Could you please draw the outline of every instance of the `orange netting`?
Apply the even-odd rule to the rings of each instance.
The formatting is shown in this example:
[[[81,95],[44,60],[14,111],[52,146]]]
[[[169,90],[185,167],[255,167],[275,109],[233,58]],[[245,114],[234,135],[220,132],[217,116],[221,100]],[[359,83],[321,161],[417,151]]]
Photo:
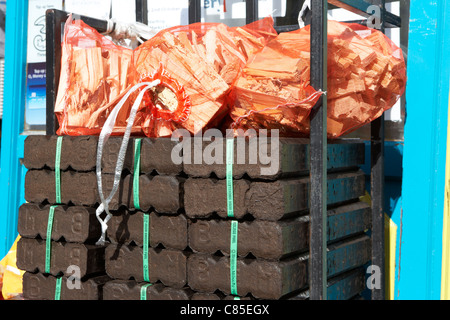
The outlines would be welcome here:
[[[60,126],[57,134],[78,135],[99,134],[106,119],[112,109],[131,87],[135,84],[153,79],[161,79],[161,84],[145,95],[142,103],[137,113],[132,133],[154,137],[169,136],[174,129],[184,127],[193,134],[207,127],[217,125],[228,112],[227,94],[247,61],[277,35],[273,27],[273,18],[266,18],[243,27],[231,28],[219,23],[200,23],[175,27],[163,30],[133,51],[116,45],[80,20],[73,21],[70,16],[66,24],[62,52],[61,76],[55,110]],[[123,134],[131,107],[131,102],[137,95],[133,93],[130,99],[120,111],[112,134]]]
[[[120,99],[132,83],[132,57],[133,51],[117,45],[80,20],[73,20],[70,15],[66,22],[62,46],[61,73],[55,107],[55,111],[59,124],[58,135],[98,135],[107,117],[109,111]],[[123,132],[126,126],[127,108],[123,108],[119,115],[116,124],[116,132]]]
[[[231,27],[218,23],[199,23],[165,29],[133,51],[115,44],[81,21],[69,18],[66,24],[62,52],[61,75],[55,110],[60,127],[57,133],[61,135],[98,135],[111,111],[134,85],[159,79],[161,84],[144,93],[131,133],[153,137],[170,136],[176,128],[185,128],[192,134],[211,127],[217,127],[227,114],[231,115],[233,128],[280,129],[280,135],[309,135],[309,113],[323,92],[310,86],[310,26],[295,31],[277,34],[273,27],[273,18],[266,18],[243,27]],[[359,25],[329,21],[328,38],[328,137],[334,138],[350,132],[377,118],[385,111],[393,106],[404,91],[406,79],[405,64],[401,50],[381,32]],[[124,134],[131,107],[138,93],[134,91],[119,112],[112,134]]]
[[[405,90],[406,76],[406,68],[401,50],[381,32],[356,24],[347,24],[329,20],[328,31],[328,137],[335,138],[350,132],[379,117],[385,111],[393,106]],[[234,128],[280,129],[282,135],[309,135],[309,113],[322,93],[313,89],[310,85],[310,26],[301,29],[281,34],[251,59],[245,67],[234,88],[235,106],[231,113]]]

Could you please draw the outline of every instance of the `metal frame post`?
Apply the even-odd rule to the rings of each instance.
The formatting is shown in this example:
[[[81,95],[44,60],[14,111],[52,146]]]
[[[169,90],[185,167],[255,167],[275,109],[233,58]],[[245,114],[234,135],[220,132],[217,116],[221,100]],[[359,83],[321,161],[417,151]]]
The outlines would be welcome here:
[[[188,9],[189,21],[188,19],[189,23],[190,24],[202,21],[201,20],[201,4],[200,0],[189,0]]]
[[[311,113],[310,136],[310,249],[309,270],[310,288],[310,300],[326,300],[327,296],[327,237],[326,233],[327,221],[327,108],[327,100],[326,95],[323,95],[313,109]],[[311,43],[311,85],[317,90],[321,89],[326,92],[327,88],[327,18],[328,4],[326,0],[311,0],[311,7],[312,14],[311,23],[311,31],[310,35]]]
[[[246,24],[252,23],[253,22],[257,20],[259,16],[258,13],[258,0],[246,0]]]
[[[52,135],[56,134],[57,127],[57,123],[54,111],[56,100],[56,94],[60,76],[61,60],[56,57],[61,57],[61,27],[57,22],[57,12],[54,10],[48,10],[46,14],[46,135]],[[59,25],[59,28],[55,27]]]
[[[148,23],[148,1],[146,0],[137,0],[135,1],[136,5],[136,21],[147,25]]]
[[[372,208],[372,266],[377,267],[380,273],[380,280],[379,278],[380,287],[375,286],[372,290],[372,300],[385,300],[385,260],[384,217],[384,148],[385,134],[384,113],[382,116],[371,123],[371,186]],[[385,29],[384,25],[385,21],[385,0],[374,0],[373,3],[381,7],[380,30],[384,33]]]

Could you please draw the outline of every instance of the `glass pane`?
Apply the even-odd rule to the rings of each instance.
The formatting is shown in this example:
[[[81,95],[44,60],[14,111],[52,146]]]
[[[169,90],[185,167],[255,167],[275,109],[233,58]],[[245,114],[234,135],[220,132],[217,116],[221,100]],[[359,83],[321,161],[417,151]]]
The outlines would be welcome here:
[[[162,2],[157,0],[148,0],[148,25],[152,28],[156,30],[160,30],[171,27],[181,25],[187,25],[189,20],[188,9],[189,4],[189,0],[174,0]]]
[[[46,122],[46,43],[45,14],[46,10],[54,8],[58,9],[62,9],[62,0],[29,0],[28,19],[27,56],[26,93],[25,108],[24,131],[44,131]]]
[[[242,0],[202,0],[202,22],[218,22],[223,23],[229,26],[241,26],[246,24],[246,2]],[[279,17],[283,17],[286,15],[287,5],[288,2],[301,2],[303,1],[281,0],[258,0],[258,15],[260,19],[270,15],[275,18]]]

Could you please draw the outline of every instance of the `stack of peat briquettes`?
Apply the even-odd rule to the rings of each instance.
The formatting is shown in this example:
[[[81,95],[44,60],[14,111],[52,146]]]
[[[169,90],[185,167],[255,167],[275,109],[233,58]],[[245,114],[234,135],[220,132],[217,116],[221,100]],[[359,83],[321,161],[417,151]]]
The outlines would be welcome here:
[[[18,228],[21,238],[18,244],[17,266],[26,272],[23,278],[23,294],[25,299],[122,299],[175,300],[248,299],[309,299],[308,282],[313,270],[309,270],[309,139],[280,138],[275,149],[269,138],[265,144],[233,141],[232,153],[227,139],[204,142],[196,149],[196,143],[180,148],[180,143],[169,138],[131,138],[125,156],[119,187],[109,203],[111,215],[106,233],[106,244],[97,244],[103,230],[95,212],[102,200],[98,191],[96,168],[98,136],[39,136],[26,137],[24,163],[28,170],[25,179],[25,203],[20,207]],[[370,206],[359,199],[365,194],[365,174],[359,169],[364,163],[364,143],[352,140],[335,140],[328,143],[327,224],[328,250],[327,260],[328,280],[328,299],[352,299],[364,290],[365,264],[370,261],[370,238],[365,234],[371,225]],[[116,163],[122,141],[122,137],[110,137],[103,150],[101,174],[104,198],[108,197],[113,187]],[[193,159],[199,155],[210,155],[214,143],[216,163],[209,164]],[[270,150],[264,159],[262,150]]]

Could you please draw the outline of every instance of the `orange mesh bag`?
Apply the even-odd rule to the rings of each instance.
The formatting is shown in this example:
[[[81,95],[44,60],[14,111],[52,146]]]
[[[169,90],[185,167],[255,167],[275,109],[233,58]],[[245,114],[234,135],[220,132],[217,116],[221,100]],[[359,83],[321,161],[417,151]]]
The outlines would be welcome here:
[[[380,31],[356,24],[348,24],[333,22],[329,25],[329,34],[328,43],[329,47],[328,70],[328,135],[331,139],[351,132],[378,118],[387,110],[392,108],[405,91],[406,81],[406,66],[401,49],[396,46],[393,42]]]
[[[310,49],[309,34],[307,30],[301,29],[291,32],[282,33],[269,43],[248,62],[233,89],[235,104],[230,116],[235,120],[234,127],[261,129],[264,128],[279,129],[284,136],[308,130],[308,117],[311,110],[319,98],[321,93],[314,90],[309,84],[310,70]]]
[[[227,93],[249,58],[263,47],[270,40],[276,37],[272,18],[263,19],[243,27],[232,28],[216,23],[202,23],[175,27],[164,30],[133,51],[117,45],[80,20],[73,20],[70,15],[66,23],[62,51],[61,74],[55,107],[55,111],[59,124],[58,135],[99,135],[108,118],[116,106],[120,105],[118,113],[114,119],[111,135],[121,135],[125,132],[133,104],[141,92],[143,93],[130,134],[146,135],[153,137],[169,136],[177,127],[187,128],[191,133],[195,133],[207,126],[215,126],[227,113]],[[146,86],[156,80],[160,84],[151,88]]]
[[[99,134],[111,108],[119,101],[131,84],[132,76],[131,70],[132,64],[132,50],[117,45],[80,20],[73,20],[71,14],[65,24],[64,36],[62,47],[61,73],[55,106],[55,113],[59,123],[58,135],[95,135]],[[124,107],[119,114],[113,134],[123,133],[126,123],[128,108]],[[141,132],[140,127],[135,127],[133,132]]]
[[[336,138],[350,132],[379,117],[383,112],[392,107],[405,90],[406,70],[401,50],[381,32],[355,24],[347,24],[329,20],[328,29],[328,121],[327,132],[329,138]],[[278,128],[283,135],[309,135],[309,113],[322,92],[314,90],[310,85],[310,25],[298,30],[281,34],[271,42],[246,65],[234,88],[235,106],[231,113],[234,128]]]
[[[150,81],[161,79],[161,83],[154,89],[145,94],[143,107],[137,112],[136,119],[143,123],[142,127],[146,135],[152,137],[169,136],[175,128],[184,128],[194,134],[208,127],[212,127],[218,124],[228,112],[227,103],[227,94],[250,57],[263,48],[269,40],[274,39],[277,34],[273,27],[273,18],[266,18],[243,27],[231,28],[219,23],[197,23],[186,26],[181,26],[165,29],[136,49],[134,53],[135,82]],[[161,74],[165,76],[165,80],[161,78]]]

